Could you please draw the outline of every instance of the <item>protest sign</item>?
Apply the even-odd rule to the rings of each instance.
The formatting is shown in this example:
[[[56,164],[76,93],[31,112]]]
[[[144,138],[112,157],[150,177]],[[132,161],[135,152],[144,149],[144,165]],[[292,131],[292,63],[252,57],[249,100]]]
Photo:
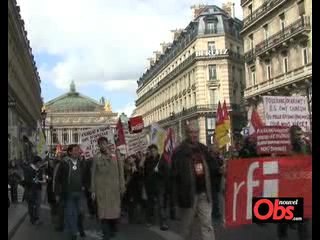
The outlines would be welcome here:
[[[129,119],[128,125],[130,133],[138,133],[142,131],[144,127],[144,124],[142,116],[135,116],[137,117],[133,117]]]
[[[271,158],[272,157],[262,158],[238,159],[228,161],[227,166],[226,189],[225,211],[226,217],[226,227],[232,227],[252,223],[252,197],[295,197],[304,197],[304,218],[312,218],[312,156],[302,155],[296,156]]]
[[[265,127],[258,128],[257,131],[257,153],[260,154],[270,154],[274,153],[279,154],[287,154],[290,152],[291,146],[291,142],[290,138],[289,127],[279,126],[263,126]]]
[[[289,126],[295,125],[299,126],[306,132],[310,132],[310,115],[308,109],[308,105],[307,98],[303,96],[293,96],[289,97],[285,96],[263,96],[263,101],[265,117],[265,122],[267,126],[286,126],[291,127]]]
[[[128,154],[129,156],[136,153],[140,151],[143,152],[145,152],[147,148],[148,144],[147,141],[146,134],[142,132],[143,133],[138,133],[134,134],[126,135],[126,140],[127,144]]]
[[[112,152],[112,155],[115,156],[115,149],[113,129],[108,125],[109,126],[98,127],[89,129],[81,132],[81,137],[80,135],[81,141],[81,148],[83,152],[86,159],[93,157],[97,152],[98,150],[98,145],[97,140],[102,136],[107,138]]]
[[[151,144],[153,144],[157,145],[159,152],[159,154],[162,154],[164,149],[164,145],[166,136],[167,135],[165,130],[158,125],[160,124],[154,123],[151,126]]]

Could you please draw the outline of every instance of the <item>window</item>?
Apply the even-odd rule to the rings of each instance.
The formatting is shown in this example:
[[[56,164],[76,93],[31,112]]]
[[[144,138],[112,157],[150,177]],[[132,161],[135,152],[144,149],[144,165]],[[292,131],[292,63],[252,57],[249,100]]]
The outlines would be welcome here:
[[[57,144],[58,142],[57,133],[53,133],[52,136],[52,140],[54,144]]]
[[[283,59],[283,69],[284,73],[287,73],[288,71],[288,58],[286,55]]]
[[[209,55],[211,52],[211,54],[215,52],[216,46],[215,48],[215,43],[213,40],[212,42],[208,42],[208,49]]]
[[[218,100],[219,102],[218,98],[218,94],[217,96],[218,92],[217,89],[213,89],[209,91],[210,95],[210,102],[213,104],[218,104]]]
[[[254,47],[253,42],[253,34],[249,35],[249,46],[250,50],[253,50]]]
[[[232,70],[231,75],[233,82],[235,82],[235,66],[232,66]]]
[[[309,64],[308,63],[308,48],[303,48],[303,65]]]
[[[191,72],[189,72],[188,75],[188,86],[186,87],[191,87]]]
[[[196,93],[192,94],[194,95],[193,98],[193,104],[195,107],[196,103]]]
[[[264,33],[264,40],[268,39],[269,37],[268,25],[266,25],[268,24],[264,25],[263,29]]]
[[[215,19],[215,20],[208,21],[206,25],[206,33],[209,34],[216,34],[217,32],[217,26],[218,20]]]
[[[209,65],[209,80],[216,80],[217,76],[216,75],[216,65]]]
[[[66,132],[64,132],[63,135],[63,141],[64,145],[66,142],[67,144],[69,139],[68,138],[68,133]]]
[[[251,81],[252,85],[256,85],[256,75],[255,68],[251,68]]]
[[[216,118],[207,118],[207,128],[208,130],[212,130],[215,129],[215,124],[216,126],[215,119]]]
[[[280,15],[279,14],[280,22],[280,27],[281,31],[284,31],[285,27],[285,17],[284,13]]]
[[[269,64],[271,63],[267,64],[266,68],[267,74],[267,80],[270,80],[271,78],[271,64]]]
[[[241,47],[237,46],[237,53],[240,54],[240,48]]]
[[[231,42],[230,46],[230,50],[233,51],[233,44]]]

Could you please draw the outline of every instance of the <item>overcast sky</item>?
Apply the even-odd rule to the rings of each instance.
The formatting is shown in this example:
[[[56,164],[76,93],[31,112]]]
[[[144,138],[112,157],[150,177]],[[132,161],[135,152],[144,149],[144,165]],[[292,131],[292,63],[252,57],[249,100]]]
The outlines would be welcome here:
[[[103,96],[111,101],[114,111],[131,115],[136,97],[135,91],[137,87],[136,81],[143,73],[147,65],[147,58],[152,56],[154,50],[160,50],[160,43],[164,41],[168,42],[172,40],[171,30],[178,28],[185,28],[192,19],[192,12],[190,6],[194,4],[205,3],[221,6],[224,0],[142,0],[16,0],[20,6],[22,15],[42,82],[42,94],[46,102],[69,90],[70,81],[74,80],[77,90],[83,94],[98,100]],[[242,20],[242,11],[240,5],[240,0],[234,0],[236,7],[236,16]]]

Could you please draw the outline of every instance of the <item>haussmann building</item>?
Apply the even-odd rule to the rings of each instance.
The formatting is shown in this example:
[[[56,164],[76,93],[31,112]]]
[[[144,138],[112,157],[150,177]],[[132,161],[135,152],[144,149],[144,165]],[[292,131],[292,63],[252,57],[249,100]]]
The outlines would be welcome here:
[[[312,108],[312,47],[311,42],[312,26],[311,22],[312,18],[312,0],[270,0],[266,1],[258,0],[241,0],[241,4],[244,16],[241,34],[244,39],[246,87],[245,94],[245,98],[248,109],[248,118],[250,118],[252,109],[256,107],[260,116],[264,120],[264,112],[262,96],[307,96],[310,113]]]
[[[164,43],[160,52],[155,52],[156,56],[150,60],[150,67],[141,77],[138,81],[135,115],[143,115],[146,128],[157,121],[164,129],[170,127],[174,129],[179,143],[184,137],[184,125],[189,122],[198,124],[200,131],[200,142],[211,145],[213,138],[218,101],[226,101],[231,117],[233,132],[240,131],[245,124],[243,120],[246,115],[242,107],[245,84],[243,52],[243,44],[240,34],[242,27],[242,22],[234,16],[234,5],[228,4],[222,9],[214,5],[207,5],[193,6],[194,18],[185,29],[174,31],[174,41],[168,44]]]

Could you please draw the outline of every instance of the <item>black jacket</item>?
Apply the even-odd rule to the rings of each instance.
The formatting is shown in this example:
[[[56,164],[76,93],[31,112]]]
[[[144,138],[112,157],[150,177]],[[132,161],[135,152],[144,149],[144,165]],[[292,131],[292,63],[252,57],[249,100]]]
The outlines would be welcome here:
[[[167,190],[167,187],[169,179],[169,166],[165,159],[159,155],[154,159],[152,158],[147,158],[144,164],[144,169],[145,185],[147,194],[157,195],[163,193]],[[158,170],[156,173],[155,169],[157,165],[158,163]]]
[[[56,174],[55,181],[55,194],[61,197],[65,197],[68,191],[68,189],[70,181],[70,177],[72,169],[71,170],[72,166],[71,159],[68,157],[61,161],[59,168]],[[87,177],[85,174],[85,169],[86,171],[85,165],[83,161],[80,161],[81,180],[83,188],[85,185],[85,180]]]
[[[179,207],[184,208],[192,208],[194,204],[194,198],[196,193],[195,184],[195,178],[193,170],[193,164],[191,158],[193,153],[189,143],[184,141],[177,148],[174,152],[172,158],[172,178],[173,191],[175,194],[174,199],[178,204]],[[214,174],[213,169],[215,168],[212,161],[206,146],[200,143],[192,145],[197,148],[204,156],[208,167],[208,171],[210,175],[209,182],[210,180],[210,189],[211,187],[211,182],[214,178],[213,176]],[[211,193],[206,195],[211,199]],[[209,190],[212,191],[212,189]]]

